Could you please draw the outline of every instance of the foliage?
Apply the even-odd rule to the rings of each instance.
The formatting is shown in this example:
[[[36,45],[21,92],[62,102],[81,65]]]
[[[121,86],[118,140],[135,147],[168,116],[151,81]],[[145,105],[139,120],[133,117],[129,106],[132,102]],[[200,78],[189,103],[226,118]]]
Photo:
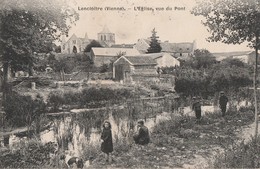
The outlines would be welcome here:
[[[59,108],[63,105],[75,105],[89,107],[101,107],[105,106],[109,101],[112,104],[129,98],[133,98],[135,95],[131,89],[124,88],[118,89],[113,89],[101,87],[101,88],[92,87],[90,88],[86,88],[81,91],[82,92],[74,91],[69,91],[63,92],[59,90],[51,92],[48,97],[48,101],[47,99],[48,105],[52,108],[52,112],[58,111]]]
[[[0,44],[1,42],[3,60],[9,63],[12,69],[17,70],[22,70],[26,69],[33,64],[34,59],[33,52],[46,52],[50,50],[48,47],[55,39],[59,38],[59,33],[62,32],[66,33],[69,29],[68,22],[74,23],[78,18],[78,16],[72,8],[60,1],[54,1],[50,0],[46,1],[41,0],[37,0],[32,3],[25,0],[19,1],[21,0],[10,1],[4,0],[1,4],[0,12],[1,28],[1,32],[4,36],[0,36]]]
[[[94,40],[93,40],[89,43],[91,44],[88,44],[84,50],[85,54],[86,53],[90,52],[92,47],[102,47],[102,46],[98,41]]]
[[[8,96],[5,103],[5,107],[4,109],[6,113],[6,118],[8,122],[14,126],[18,127],[25,126],[31,126],[32,123],[40,117],[40,115],[45,113],[46,111],[46,106],[42,98],[38,94],[34,100],[31,96],[27,96],[16,94],[18,93],[12,93],[14,94]]]
[[[250,68],[244,65],[237,61],[229,60],[222,63],[212,65],[210,69],[193,69],[186,67],[177,68],[173,71],[167,71],[174,74],[176,78],[175,85],[175,90],[179,93],[181,93],[186,96],[202,95],[203,96],[212,95],[216,92],[223,90],[227,91],[230,90],[236,91],[242,87],[246,87],[252,85],[251,71]]]
[[[211,35],[207,40],[215,42],[219,41],[230,44],[231,43],[235,44],[239,44],[245,41],[252,42],[254,41],[255,37],[259,35],[260,29],[258,24],[259,22],[259,12],[260,4],[258,0],[252,0],[248,1],[240,0],[235,0],[231,1],[225,0],[211,0],[207,1],[203,1],[198,4],[192,11],[193,14],[197,16],[201,15],[201,16],[205,17],[203,24],[209,28]]]
[[[256,142],[255,139],[251,139],[248,143],[245,143],[244,141],[235,144],[230,147],[228,147],[224,154],[225,155],[217,156],[217,157],[214,163],[214,167],[219,168],[259,168],[260,166],[260,156],[259,158],[260,150],[260,139],[259,136]]]
[[[48,107],[49,105],[52,109],[52,111],[58,111],[59,107],[63,105],[65,103],[64,99],[65,101],[62,91],[58,90],[56,91],[51,92],[48,96],[47,103]]]
[[[235,59],[227,58],[223,60],[222,63],[223,64],[224,64],[229,67],[235,66],[236,67],[242,67],[243,68],[248,67],[245,63],[238,59]]]
[[[57,53],[61,53],[61,46],[60,45],[58,46],[55,45],[54,47],[54,51]]]
[[[63,59],[57,60],[55,61],[54,66],[55,69],[53,69],[57,72],[72,73],[73,68],[75,68],[77,64],[75,60],[76,59],[70,58],[61,58]]]
[[[117,89],[103,88],[99,88],[91,87],[93,88],[84,89],[82,92],[81,106],[83,103],[83,105],[87,103],[93,102],[104,101],[109,101],[122,100],[133,97],[134,96],[132,92],[128,89]]]
[[[158,43],[158,38],[159,38],[156,34],[157,32],[155,31],[155,27],[152,31],[151,42],[150,41],[150,46],[147,50],[147,53],[157,53],[161,52],[161,48],[162,49],[159,42]]]
[[[111,72],[112,70],[112,63],[110,64],[103,64],[100,68],[100,73],[110,72],[109,71]]]
[[[23,168],[27,168],[48,166],[48,164],[51,158],[49,153],[54,153],[55,149],[55,145],[53,143],[49,143],[44,145],[39,142],[34,140],[30,140],[29,142],[27,141],[23,141],[23,142],[20,146],[20,148],[14,151],[12,150],[1,150],[0,161],[0,168],[18,168],[16,167]]]
[[[215,58],[208,50],[204,49],[196,49],[194,52],[194,57],[193,57],[188,60],[183,62],[181,65],[185,67],[190,67],[194,69],[206,68],[210,67],[216,63],[216,59]]]
[[[197,49],[194,51],[195,61],[197,62],[197,66],[195,67],[200,68],[206,68],[214,64],[215,62],[216,64],[216,60],[214,56],[213,58],[213,56],[208,50],[204,49]]]
[[[124,51],[119,51],[117,54],[117,58],[121,58],[119,57],[126,55],[126,52]]]
[[[212,42],[216,42],[220,41],[224,43],[231,44],[239,44],[243,42],[249,42],[249,46],[254,47],[256,55],[255,71],[253,84],[254,88],[255,110],[255,138],[257,138],[258,130],[258,113],[257,106],[258,108],[257,93],[257,76],[258,68],[257,64],[258,56],[258,52],[260,44],[259,40],[260,32],[259,22],[260,20],[260,4],[259,0],[251,0],[247,1],[241,0],[234,0],[230,1],[226,0],[210,0],[199,3],[196,7],[193,8],[192,13],[195,15],[202,15],[206,20],[202,23],[209,28],[211,35],[208,40]]]

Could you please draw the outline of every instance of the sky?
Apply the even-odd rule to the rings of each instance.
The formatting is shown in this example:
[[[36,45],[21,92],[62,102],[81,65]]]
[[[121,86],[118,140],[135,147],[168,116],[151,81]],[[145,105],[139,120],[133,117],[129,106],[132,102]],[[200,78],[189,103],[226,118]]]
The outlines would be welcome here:
[[[115,33],[115,39],[117,44],[131,44],[136,43],[138,39],[150,37],[152,29],[155,28],[161,41],[168,41],[173,43],[184,42],[191,42],[196,41],[196,47],[199,49],[207,49],[211,52],[247,51],[252,49],[247,47],[247,43],[238,45],[224,44],[220,42],[214,43],[206,41],[206,38],[210,35],[206,28],[201,21],[203,18],[199,16],[195,16],[190,13],[190,11],[196,4],[195,0],[117,0],[71,0],[70,4],[79,14],[80,18],[72,28],[69,33],[69,38],[74,32],[77,37],[84,37],[86,32],[90,39],[97,39],[97,35],[103,28],[106,25],[111,32]],[[105,7],[124,7],[125,11],[118,11],[104,10]],[[79,10],[85,7],[103,8],[103,10]],[[137,10],[138,7],[153,8],[155,11],[147,10],[141,11]],[[163,7],[164,11],[159,11],[155,9],[157,7]],[[171,8],[173,10],[165,10]]]

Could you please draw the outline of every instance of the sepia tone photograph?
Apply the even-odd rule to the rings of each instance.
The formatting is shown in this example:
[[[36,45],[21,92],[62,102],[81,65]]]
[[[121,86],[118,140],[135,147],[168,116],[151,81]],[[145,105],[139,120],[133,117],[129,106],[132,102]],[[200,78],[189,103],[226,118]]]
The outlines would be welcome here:
[[[211,168],[260,168],[259,104],[260,94],[259,57],[260,39],[260,0],[89,0],[0,0],[0,168],[119,168],[188,168],[192,169]]]

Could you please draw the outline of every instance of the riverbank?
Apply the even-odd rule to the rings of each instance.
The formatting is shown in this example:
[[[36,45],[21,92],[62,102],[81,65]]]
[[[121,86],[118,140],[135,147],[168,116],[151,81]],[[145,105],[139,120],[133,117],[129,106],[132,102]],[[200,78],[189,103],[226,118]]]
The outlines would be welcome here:
[[[210,168],[214,167],[215,155],[221,153],[236,141],[243,139],[244,135],[244,128],[251,125],[254,119],[254,113],[249,109],[245,109],[237,112],[235,111],[229,111],[225,118],[222,118],[219,113],[206,114],[198,125],[195,118],[187,115],[172,118],[171,120],[163,122],[156,126],[151,134],[151,143],[147,146],[140,146],[134,145],[130,146],[126,144],[123,150],[121,150],[116,146],[113,155],[114,162],[108,164],[104,161],[104,157],[101,153],[95,160],[93,166],[95,168],[112,168],[116,167],[123,168],[157,168],[161,167],[178,168],[182,167],[187,168]]]
[[[113,162],[109,164],[105,161],[104,155],[100,151],[99,146],[95,147],[86,147],[82,157],[85,161],[90,156],[94,156],[93,168],[158,168],[162,167],[175,168],[185,167],[184,168],[213,168],[216,155],[223,152],[234,143],[241,139],[250,137],[247,131],[252,131],[253,126],[254,114],[250,108],[245,108],[238,111],[229,111],[224,119],[222,118],[220,113],[206,113],[203,117],[200,123],[196,123],[195,117],[191,115],[185,115],[179,116],[172,114],[171,119],[166,121],[162,121],[154,127],[151,136],[151,143],[146,146],[138,146],[134,144],[126,137],[114,143]],[[4,150],[0,156],[2,163],[11,166],[0,166],[3,167],[11,167],[14,165],[9,163],[10,159],[15,159],[15,166],[38,167],[42,167],[43,163],[45,167],[49,165],[50,157],[48,152],[50,148],[40,144],[37,148],[37,152],[42,152],[41,154],[33,155],[29,155],[36,152],[30,148],[28,150],[24,147],[23,151],[18,150]],[[28,161],[23,154],[24,152],[30,160],[36,162],[32,165],[24,162]],[[32,145],[37,145],[36,143]]]

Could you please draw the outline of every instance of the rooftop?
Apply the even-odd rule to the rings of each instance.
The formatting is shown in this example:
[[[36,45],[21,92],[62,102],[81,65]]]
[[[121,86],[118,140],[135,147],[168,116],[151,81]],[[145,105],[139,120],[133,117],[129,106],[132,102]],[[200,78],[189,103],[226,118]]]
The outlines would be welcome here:
[[[152,58],[148,56],[123,56],[133,65],[157,65],[156,61]]]
[[[116,56],[121,53],[123,52],[127,56],[133,56],[138,55],[140,54],[138,50],[137,49],[125,48],[99,48],[93,47],[92,49],[93,53],[97,56]]]

